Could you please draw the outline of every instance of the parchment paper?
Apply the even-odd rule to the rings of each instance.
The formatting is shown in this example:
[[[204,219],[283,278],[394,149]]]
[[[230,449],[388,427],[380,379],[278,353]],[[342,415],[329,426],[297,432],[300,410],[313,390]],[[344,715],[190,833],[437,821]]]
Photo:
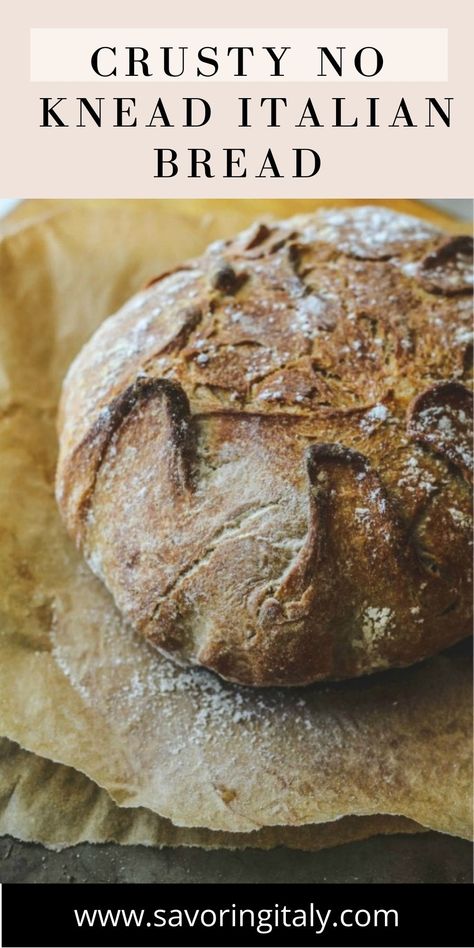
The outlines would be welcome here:
[[[417,824],[403,818],[379,815],[370,817],[347,817],[334,822],[317,826],[285,827],[267,827],[247,834],[215,832],[211,830],[176,827],[169,821],[143,808],[126,808],[115,805],[108,794],[79,772],[20,749],[18,745],[3,738],[0,742],[0,835],[8,834],[25,841],[35,841],[57,850],[83,842],[97,843],[114,842],[124,845],[139,844],[161,848],[167,846],[238,849],[248,848],[267,849],[282,845],[294,849],[313,851],[363,839],[376,834],[415,833],[424,831]]]
[[[0,246],[0,454],[2,461],[0,472],[0,733],[38,755],[83,771],[122,806],[147,808],[181,825],[242,834],[269,825],[295,826],[331,821],[347,815],[394,814],[445,832],[466,836],[471,833],[471,677],[468,655],[463,647],[414,668],[341,685],[295,690],[254,691],[224,684],[206,671],[181,671],[160,657],[123,625],[106,591],[90,573],[66,537],[54,504],[53,483],[56,452],[55,413],[61,381],[71,359],[103,318],[153,275],[198,252],[211,240],[245,226],[262,213],[262,202],[120,202],[45,203],[6,227]],[[267,204],[266,213],[289,214],[312,206],[309,202]]]

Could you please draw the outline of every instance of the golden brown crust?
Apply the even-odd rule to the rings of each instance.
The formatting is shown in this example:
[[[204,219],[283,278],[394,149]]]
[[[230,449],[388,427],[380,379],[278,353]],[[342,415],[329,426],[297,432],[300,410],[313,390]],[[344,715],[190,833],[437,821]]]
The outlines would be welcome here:
[[[73,364],[65,382],[61,410],[57,498],[68,528],[128,620],[164,652],[185,663],[201,663],[232,680],[253,685],[300,684],[325,678],[347,678],[387,667],[410,664],[455,642],[470,631],[471,444],[472,402],[468,387],[473,245],[467,237],[447,237],[423,222],[380,208],[358,207],[257,225],[234,239],[212,245],[202,257],[157,280],[104,323]]]

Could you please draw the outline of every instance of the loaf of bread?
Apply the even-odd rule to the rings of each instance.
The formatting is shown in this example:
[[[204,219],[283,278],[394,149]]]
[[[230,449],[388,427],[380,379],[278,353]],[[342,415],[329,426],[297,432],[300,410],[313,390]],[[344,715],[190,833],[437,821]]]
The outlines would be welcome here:
[[[471,626],[471,401],[472,240],[443,234],[424,222],[376,206],[322,211],[280,222],[260,222],[235,238],[212,244],[203,256],[162,275],[102,325],[75,360],[65,380],[59,418],[60,452],[57,474],[57,499],[68,530],[130,624],[165,654],[181,663],[203,665],[231,681],[252,685],[299,685],[323,679],[342,679],[418,661],[469,634]]]

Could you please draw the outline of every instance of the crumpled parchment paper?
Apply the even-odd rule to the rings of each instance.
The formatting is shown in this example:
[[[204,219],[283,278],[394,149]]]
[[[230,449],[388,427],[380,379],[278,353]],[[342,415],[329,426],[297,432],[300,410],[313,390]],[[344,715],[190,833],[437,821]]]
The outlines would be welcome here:
[[[5,738],[0,738],[0,835],[8,834],[24,841],[35,841],[57,850],[83,842],[97,843],[114,842],[124,845],[140,844],[157,847],[186,847],[240,849],[248,848],[267,849],[282,845],[294,849],[313,851],[363,839],[376,834],[417,833],[423,830],[417,824],[404,818],[387,816],[347,817],[327,824],[293,827],[265,827],[250,833],[226,833],[203,829],[177,827],[157,814],[140,807],[128,808],[117,806],[107,794],[82,773],[27,752]]]
[[[18,218],[5,224],[0,253],[0,733],[35,754],[82,772],[107,792],[120,807],[148,809],[142,819],[154,821],[154,812],[179,826],[242,834],[272,826],[296,827],[333,821],[348,816],[396,815],[445,832],[468,837],[471,831],[471,676],[468,652],[463,645],[416,667],[343,684],[295,690],[250,690],[226,684],[203,670],[178,670],[123,625],[107,592],[91,574],[66,536],[54,503],[53,484],[56,453],[55,413],[62,379],[72,358],[99,323],[148,279],[262,215],[285,215],[312,208],[308,202],[187,202],[93,202],[45,202],[24,206]],[[88,838],[98,837],[98,826],[93,823]],[[158,830],[148,828],[149,840],[157,840]],[[207,834],[192,836],[206,845]],[[42,795],[41,782],[31,797]]]

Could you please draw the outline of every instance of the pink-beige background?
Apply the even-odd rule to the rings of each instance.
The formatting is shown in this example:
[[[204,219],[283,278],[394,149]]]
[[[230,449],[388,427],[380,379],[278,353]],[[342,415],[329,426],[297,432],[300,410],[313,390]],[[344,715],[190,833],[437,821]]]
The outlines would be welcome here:
[[[300,0],[299,5],[250,0],[244,0],[233,6],[207,0],[199,4],[181,1],[168,6],[137,0],[130,7],[106,0],[85,0],[77,7],[54,0],[42,0],[41,5],[30,1],[2,8],[1,68],[2,78],[4,139],[0,155],[0,186],[4,196],[83,197],[464,197],[472,195],[472,12],[465,0],[448,3],[399,0],[395,4],[371,2],[322,4]],[[277,93],[274,82],[244,84],[223,82],[162,84],[141,82],[130,89],[130,83],[30,82],[30,29],[52,27],[148,27],[177,28],[185,38],[186,28],[303,28],[317,32],[317,28],[440,28],[449,30],[449,81],[412,82],[281,82]],[[215,105],[215,122],[201,129],[170,129],[124,128],[40,129],[39,96],[136,95],[146,115],[161,93],[173,111],[183,96],[206,96],[207,91]],[[356,113],[367,95],[380,96],[380,121],[391,120],[402,95],[421,118],[419,128],[300,129],[297,141],[291,123],[269,130],[262,121],[252,129],[237,129],[231,100],[239,95],[259,97],[282,94],[283,84],[296,108],[310,94],[320,106],[321,120],[332,121],[328,107],[331,97],[345,95]],[[154,147],[171,147],[182,153],[191,146],[208,148],[220,157],[223,146],[248,149],[248,178],[221,179],[222,159],[218,157],[215,178],[190,179],[184,174],[166,181],[154,178]],[[424,128],[425,114],[422,105],[425,96],[447,97],[454,96],[452,127]],[[291,148],[297,145],[320,152],[323,167],[316,177],[299,180],[291,177]],[[286,177],[279,179],[250,177],[271,145]]]

